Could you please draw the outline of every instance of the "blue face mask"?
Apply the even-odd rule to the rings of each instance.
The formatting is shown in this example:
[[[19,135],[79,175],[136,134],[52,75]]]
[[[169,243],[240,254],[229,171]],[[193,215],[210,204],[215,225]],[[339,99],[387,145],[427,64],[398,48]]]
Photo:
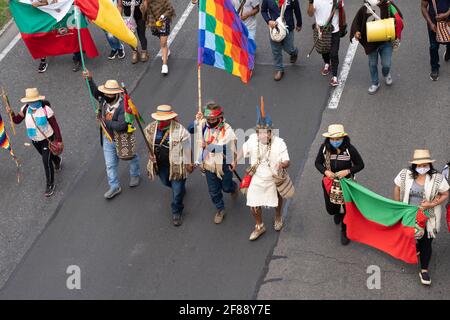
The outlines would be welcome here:
[[[330,140],[330,144],[336,149],[340,147],[342,145],[343,141],[342,138],[341,140],[333,141]]]
[[[35,110],[41,107],[42,105],[41,101],[35,101],[37,102],[32,102],[27,105],[32,109]]]

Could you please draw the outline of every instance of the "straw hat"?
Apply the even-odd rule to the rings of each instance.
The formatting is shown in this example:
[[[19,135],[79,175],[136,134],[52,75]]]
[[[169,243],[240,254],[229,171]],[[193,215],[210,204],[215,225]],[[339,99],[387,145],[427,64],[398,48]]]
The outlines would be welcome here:
[[[161,105],[157,107],[157,111],[151,115],[153,119],[163,121],[172,119],[178,116],[178,114],[173,111],[172,112],[172,107],[169,105]]]
[[[321,134],[324,136],[322,137],[331,138],[338,138],[343,137],[349,135],[345,132],[344,127],[344,126],[340,124],[333,124],[328,126],[328,132]]]
[[[98,90],[103,93],[108,94],[116,94],[123,93],[123,89],[120,86],[116,80],[107,80],[105,84],[98,87]]]
[[[44,100],[45,98],[45,96],[41,96],[37,88],[27,88],[26,91],[25,97],[20,100],[23,103],[35,102],[37,101]]]
[[[430,151],[426,149],[417,149],[414,151],[413,160],[409,163],[418,165],[421,164],[432,163],[436,161],[431,159]]]

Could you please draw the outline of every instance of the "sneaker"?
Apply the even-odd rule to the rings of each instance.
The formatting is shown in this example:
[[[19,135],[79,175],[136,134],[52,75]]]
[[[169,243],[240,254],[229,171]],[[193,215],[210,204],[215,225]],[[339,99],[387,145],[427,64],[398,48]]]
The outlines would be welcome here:
[[[330,81],[330,85],[333,87],[337,87],[339,84],[338,78],[334,76],[333,76]]]
[[[54,162],[54,167],[55,171],[61,171],[62,167],[62,158],[58,158],[60,159],[58,163]]]
[[[43,73],[47,70],[48,64],[46,61],[42,61],[42,59],[39,65],[38,70],[39,73]]]
[[[428,272],[426,271],[423,271],[419,272],[419,274],[420,280],[423,285],[429,285],[427,286],[431,285],[431,279]]]
[[[433,81],[437,81],[439,78],[439,70],[433,70],[430,74],[430,79]]]
[[[338,225],[341,223],[342,219],[342,215],[341,214],[337,214],[333,216],[334,222],[337,226]]]
[[[372,95],[376,93],[378,90],[380,86],[380,84],[376,85],[373,84],[369,87],[368,92],[368,93]]]
[[[123,45],[122,46],[119,50],[118,48],[118,59],[124,59],[126,55],[125,52]]]
[[[139,185],[140,181],[140,177],[138,176],[134,176],[130,177],[129,187],[134,188],[132,187],[137,187]]]
[[[282,229],[283,225],[283,221],[281,218],[279,221],[275,220],[274,223],[274,230],[276,231],[280,231]]]
[[[165,64],[162,65],[161,74],[166,75],[168,74],[168,66]]]
[[[81,61],[74,61],[74,65],[72,69],[73,72],[77,72],[81,70],[82,64],[81,66]]]
[[[180,214],[177,214],[173,215],[172,219],[173,225],[177,227],[182,225],[182,216]]]
[[[450,59],[450,50],[446,49],[445,53],[444,51],[444,57],[443,55],[444,61],[448,62]]]
[[[109,60],[114,60],[118,55],[118,50],[111,50],[111,51],[108,57]]]
[[[260,224],[262,225],[255,225],[255,229],[254,230],[251,234],[249,238],[250,241],[253,241],[260,237],[266,230],[264,224]]]
[[[46,188],[45,193],[45,197],[49,197],[53,195],[55,190],[55,184],[50,184],[52,185],[47,185]]]
[[[391,86],[393,82],[391,74],[390,73],[385,77],[385,81],[386,85],[390,86],[390,84]]]
[[[116,195],[120,194],[122,190],[121,191],[121,187],[119,187],[115,189],[110,188],[104,195],[105,199],[111,199],[115,197]]]
[[[327,76],[330,73],[331,69],[329,64],[325,64],[321,72],[321,73],[323,76]]]
[[[298,58],[298,53],[296,54],[292,54],[290,57],[290,62],[291,64],[295,64]]]
[[[350,242],[350,240],[348,238],[345,230],[342,230],[341,233],[341,244],[345,246],[349,244]]]
[[[222,222],[225,215],[225,213],[224,209],[219,210],[215,215],[214,220],[215,225],[216,224],[220,224]]]

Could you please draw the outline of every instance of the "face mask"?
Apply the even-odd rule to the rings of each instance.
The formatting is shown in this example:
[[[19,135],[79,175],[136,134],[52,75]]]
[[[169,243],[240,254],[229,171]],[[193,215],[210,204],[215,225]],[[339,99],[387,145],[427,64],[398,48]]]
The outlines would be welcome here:
[[[218,125],[220,121],[210,122],[208,120],[208,125],[210,128],[214,128]]]
[[[423,175],[427,173],[430,169],[429,165],[428,167],[419,167],[421,168],[417,167],[416,170],[416,172],[421,175]]]
[[[343,141],[344,140],[331,141],[330,139],[330,144],[336,149],[340,147],[342,145]]]
[[[104,97],[106,102],[110,104],[111,103],[115,101],[117,96],[110,97],[106,96]]]
[[[35,110],[41,107],[42,106],[41,101],[35,101],[37,102],[32,102],[27,105],[32,109]]]

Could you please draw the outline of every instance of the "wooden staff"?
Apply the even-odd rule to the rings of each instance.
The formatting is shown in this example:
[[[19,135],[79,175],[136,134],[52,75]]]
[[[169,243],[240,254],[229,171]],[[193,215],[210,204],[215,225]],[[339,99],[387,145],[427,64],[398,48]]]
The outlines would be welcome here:
[[[200,161],[203,162],[203,137],[202,126],[200,121],[198,121],[197,126],[197,138],[196,136],[197,144],[197,150],[198,152],[193,156],[195,156],[194,163],[199,164],[201,164]],[[202,113],[202,103],[201,82],[201,66],[202,65],[198,64],[198,71],[197,75],[198,85],[198,113]]]
[[[5,106],[5,109],[7,109],[7,106],[10,110],[11,108],[7,94],[3,86],[2,88],[2,92],[1,94],[4,106]],[[11,113],[7,111],[8,115],[9,115],[10,123],[13,133],[14,137],[16,134],[15,126],[14,124]]]

